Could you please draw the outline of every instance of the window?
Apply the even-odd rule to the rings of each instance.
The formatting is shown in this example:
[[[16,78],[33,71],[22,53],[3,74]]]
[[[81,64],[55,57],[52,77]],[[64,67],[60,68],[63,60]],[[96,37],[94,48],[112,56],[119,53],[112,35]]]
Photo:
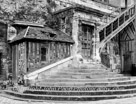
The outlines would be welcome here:
[[[66,24],[66,18],[64,17],[62,18],[61,19],[61,29],[64,33],[65,32]]]
[[[47,59],[46,54],[47,56],[47,48],[43,47],[41,49],[41,61],[46,61]]]

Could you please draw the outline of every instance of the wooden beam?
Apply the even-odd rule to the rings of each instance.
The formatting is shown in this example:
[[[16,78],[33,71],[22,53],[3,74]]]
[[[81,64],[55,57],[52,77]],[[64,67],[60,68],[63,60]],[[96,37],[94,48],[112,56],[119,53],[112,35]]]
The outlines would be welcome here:
[[[129,38],[130,40],[131,38],[128,32],[131,32],[127,30],[129,29],[128,28],[124,30]]]
[[[125,39],[127,35],[125,31],[125,29],[124,29],[122,37],[125,41]]]
[[[130,41],[134,41],[134,39],[130,39],[128,40],[120,40],[120,42],[125,42]]]
[[[133,39],[134,37],[134,33],[133,33],[131,28],[130,27],[129,25],[128,30],[129,31],[131,36],[132,36]]]
[[[129,26],[132,28],[130,28],[135,35],[136,30],[135,26],[136,26],[134,23],[134,22],[131,23],[133,24]]]
[[[134,20],[135,21],[132,21],[133,26],[134,26],[136,32],[136,26],[135,22],[136,20]]]
[[[26,74],[27,70],[27,44],[28,43],[24,42],[24,65],[25,63],[24,67],[24,71]]]

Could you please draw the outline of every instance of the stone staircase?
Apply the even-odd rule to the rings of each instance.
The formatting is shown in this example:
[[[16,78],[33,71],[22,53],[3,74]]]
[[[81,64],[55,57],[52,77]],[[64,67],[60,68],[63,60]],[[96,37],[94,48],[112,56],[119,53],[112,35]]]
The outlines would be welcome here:
[[[101,78],[105,80],[109,78],[117,78],[115,77],[119,78],[123,76],[122,74],[119,74],[115,72],[111,72],[110,70],[106,70],[106,68],[102,67],[101,64],[94,64],[93,66],[92,62],[89,66],[89,64],[82,64],[81,66],[81,64],[77,67],[69,67],[61,70],[55,74],[53,75],[46,75],[43,80],[38,81],[36,84],[37,85],[43,86],[46,85],[46,86],[49,85],[71,86],[71,85],[78,86],[79,84],[84,86],[88,82],[97,81],[101,81]]]
[[[5,90],[4,93],[10,96],[13,96],[19,99],[31,100],[36,101],[52,100],[63,101],[92,101],[110,99],[124,98],[128,97],[132,97],[136,96],[136,77],[128,76],[115,72],[113,72],[109,69],[107,69],[102,65],[98,63],[92,62],[88,63],[85,63],[67,67],[60,70],[57,73],[46,75],[41,79],[43,80],[37,80],[36,84],[28,87],[13,88],[10,89],[12,90]],[[115,36],[130,23],[135,19],[135,5],[134,5],[129,8],[125,10],[115,18],[111,22],[106,24],[99,32],[100,38],[100,42],[99,46],[101,50],[100,49],[100,53],[102,49],[107,42]]]
[[[21,88],[11,88],[11,90],[6,90],[3,92],[7,95],[14,96],[15,98],[29,100],[39,101],[48,100],[67,101],[91,101],[109,99],[122,98],[136,96],[136,78],[134,77],[129,76],[125,76],[122,74],[116,72],[112,72],[111,70],[105,68],[105,67],[98,63],[92,64],[93,63],[89,63],[85,64],[79,64],[78,67],[72,66],[67,67],[62,69],[53,75],[50,75],[46,77],[41,80],[37,81],[36,85],[31,86],[27,87],[23,87],[23,90],[20,91]]]
[[[134,20],[136,15],[135,12],[135,4],[133,5],[122,12],[115,18],[100,29],[98,33],[99,33],[100,40],[99,49],[100,47],[100,52],[101,52],[106,43],[112,39],[114,37],[121,31],[129,24]]]

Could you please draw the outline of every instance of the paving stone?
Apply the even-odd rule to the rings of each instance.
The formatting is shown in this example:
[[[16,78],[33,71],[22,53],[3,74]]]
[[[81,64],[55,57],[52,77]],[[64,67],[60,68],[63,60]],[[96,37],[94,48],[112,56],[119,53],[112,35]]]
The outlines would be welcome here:
[[[82,100],[82,102],[78,101],[77,102],[67,101],[52,101],[38,102],[25,101],[21,101],[10,99],[3,97],[0,96],[0,104],[136,104],[136,97],[129,98],[119,99],[106,100],[96,101],[89,101],[85,102],[87,101],[83,102]]]

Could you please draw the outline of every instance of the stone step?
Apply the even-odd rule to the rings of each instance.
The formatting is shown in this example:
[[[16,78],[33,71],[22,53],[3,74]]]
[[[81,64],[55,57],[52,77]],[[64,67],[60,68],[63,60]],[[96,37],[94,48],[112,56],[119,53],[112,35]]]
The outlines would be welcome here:
[[[48,81],[44,82],[46,81],[42,82],[38,82],[37,85],[44,86],[104,86],[119,85],[123,85],[132,84],[136,84],[136,80],[130,80],[126,81],[120,81],[106,82],[64,82],[58,81],[54,82],[56,81],[50,82],[52,81]]]
[[[136,80],[135,76],[134,78],[130,77],[115,77],[113,78],[102,78],[88,79],[72,79],[62,78],[58,79],[60,78],[56,79],[51,79],[53,78],[45,79],[37,82],[107,82],[111,81],[109,82],[120,81],[125,81]]]
[[[106,90],[92,91],[39,91],[25,90],[24,93],[28,94],[32,94],[36,95],[34,94],[41,95],[51,95],[66,96],[80,96],[78,95],[83,96],[96,96],[100,95],[98,96],[105,95],[112,95],[127,94],[131,94],[136,93],[136,88],[132,89],[125,89],[115,90],[117,89],[111,90]]]
[[[5,91],[5,95],[6,94],[16,97],[16,99],[18,98],[22,98],[26,100],[27,99],[31,100],[30,99],[34,101],[39,100],[49,100],[64,101],[92,101],[101,100],[110,99],[123,98],[132,97],[136,96],[136,94],[129,94],[117,95],[119,94],[115,95],[100,95],[102,96],[98,95],[96,96],[92,95],[82,96],[81,95],[75,96],[70,96],[72,95],[69,96],[65,95],[67,96],[62,95],[64,96],[52,95],[48,95],[34,94],[26,94],[17,92],[9,91]]]
[[[129,85],[119,85],[105,86],[53,86],[55,87],[51,86],[43,86],[45,87],[39,86],[31,86],[26,90],[29,91],[33,91],[31,92],[38,91],[44,91],[55,92],[59,92],[57,91],[62,92],[78,92],[78,91],[82,92],[97,91],[110,91],[108,90],[112,91],[117,90],[115,91],[120,90],[135,89],[136,89],[136,84],[131,84]]]
[[[107,70],[107,68],[101,67],[95,67],[97,66],[90,68],[78,68],[76,67],[77,68],[70,67],[72,68],[68,67],[61,69],[63,70]]]
[[[64,71],[70,72],[68,71],[73,72],[71,71],[77,72],[75,71],[79,72],[77,71],[84,72],[96,72],[94,71],[98,72],[100,71],[101,72],[106,71],[110,71],[110,70],[103,68],[105,69],[99,69],[97,68],[93,69],[89,68],[91,69],[84,69],[86,68],[79,69],[69,68],[65,68],[60,70],[62,71],[66,72]]]
[[[65,78],[72,79],[88,79],[101,78],[105,78],[108,77],[106,78],[115,77],[122,77],[122,75],[118,74],[102,74],[94,75],[96,74],[88,75],[69,75],[71,74],[67,75],[68,74],[64,75],[58,75],[50,76],[50,75],[45,77],[50,78],[63,78],[67,79]]]
[[[60,75],[94,75],[107,74],[118,74],[120,73],[112,72],[91,72],[89,73],[85,72],[87,73],[79,72],[59,72],[55,74]],[[122,74],[121,73],[121,75],[122,75]]]

